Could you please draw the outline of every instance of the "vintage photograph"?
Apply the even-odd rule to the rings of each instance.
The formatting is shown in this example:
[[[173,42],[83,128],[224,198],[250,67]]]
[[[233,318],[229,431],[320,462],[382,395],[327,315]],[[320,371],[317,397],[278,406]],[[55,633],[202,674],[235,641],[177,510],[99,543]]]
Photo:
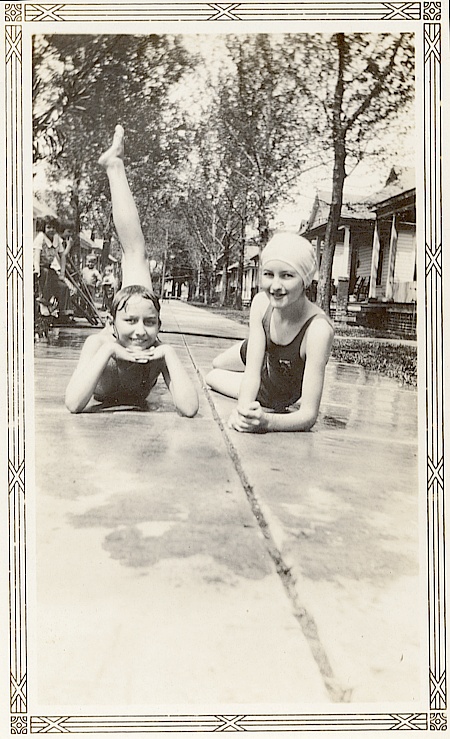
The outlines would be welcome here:
[[[336,7],[336,22],[321,23],[319,2],[314,21],[286,15],[255,10],[254,25],[238,15],[246,4],[185,4],[162,19],[150,3],[128,8],[98,3],[105,13],[80,3],[55,7],[15,4],[5,17],[6,158],[7,310],[10,646],[11,693],[6,721],[10,732],[128,733],[132,732],[439,729],[446,726],[443,476],[441,200],[440,121],[440,14],[415,2],[390,19],[369,1],[384,23],[369,24],[362,9],[347,23],[347,9]],[[23,231],[23,254],[13,239]],[[23,130],[23,148],[12,135]],[[187,8],[198,14],[190,27]]]

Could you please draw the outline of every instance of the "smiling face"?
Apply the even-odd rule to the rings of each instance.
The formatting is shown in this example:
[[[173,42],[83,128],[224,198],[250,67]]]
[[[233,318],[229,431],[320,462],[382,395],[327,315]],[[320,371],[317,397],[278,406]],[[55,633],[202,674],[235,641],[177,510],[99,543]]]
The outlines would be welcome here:
[[[143,349],[149,348],[155,344],[160,326],[160,321],[158,312],[153,304],[150,300],[139,295],[133,295],[127,301],[123,307],[116,313],[114,322],[118,336],[119,343],[126,347],[133,347]]]
[[[55,237],[56,230],[54,226],[50,224],[46,224],[45,227],[45,235],[51,240],[49,241],[53,241],[54,235]]]
[[[292,266],[280,260],[270,260],[264,264],[262,272],[262,287],[268,296],[273,308],[286,308],[299,300],[304,294],[304,285],[301,277]]]

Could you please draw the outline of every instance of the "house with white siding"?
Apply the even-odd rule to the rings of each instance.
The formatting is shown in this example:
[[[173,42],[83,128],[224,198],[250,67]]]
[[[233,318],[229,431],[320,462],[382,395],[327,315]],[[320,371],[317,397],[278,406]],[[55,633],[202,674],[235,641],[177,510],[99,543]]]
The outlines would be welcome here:
[[[354,320],[363,323],[401,330],[411,334],[415,333],[416,309],[416,262],[417,258],[416,239],[415,182],[414,170],[397,170],[393,168],[382,190],[369,197],[356,199],[345,198],[342,208],[341,217],[332,270],[332,277],[336,293],[339,284],[344,285],[347,292],[348,302],[347,313]],[[316,197],[310,217],[301,229],[301,233],[315,245],[319,265],[321,256],[331,197],[321,191]]]

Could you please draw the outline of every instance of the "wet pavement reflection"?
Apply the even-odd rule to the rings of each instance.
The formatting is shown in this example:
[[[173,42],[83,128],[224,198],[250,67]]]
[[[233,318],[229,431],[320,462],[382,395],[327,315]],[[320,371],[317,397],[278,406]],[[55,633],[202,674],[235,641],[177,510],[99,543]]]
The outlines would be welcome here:
[[[45,655],[40,674],[42,696],[47,702],[64,693],[67,703],[106,703],[110,700],[146,702],[170,689],[172,702],[227,695],[230,701],[251,700],[290,702],[305,696],[322,701],[331,695],[324,688],[330,668],[350,701],[415,700],[417,691],[418,467],[417,391],[357,366],[329,360],[320,415],[311,433],[250,435],[226,432],[226,421],[234,401],[206,391],[203,380],[214,356],[239,337],[243,328],[223,322],[208,324],[204,312],[176,305],[165,307],[163,342],[173,344],[198,390],[201,407],[195,420],[178,417],[162,378],[151,392],[145,408],[92,404],[84,414],[70,415],[63,405],[64,390],[92,327],[59,328],[34,346],[37,510],[37,581],[41,654]],[[298,601],[295,608],[281,585],[267,543],[269,535],[294,578]],[[186,681],[186,669],[195,662],[194,645],[199,638],[199,613],[202,636],[210,644],[204,671]],[[322,665],[307,633],[293,613],[306,613],[332,668]],[[150,621],[154,634],[144,644],[123,625],[137,621],[142,629]],[[168,659],[164,646],[173,633],[181,634],[178,658]],[[65,637],[70,631],[84,634],[76,649]],[[258,499],[267,527],[262,527],[250,496]],[[101,659],[103,673],[92,685],[84,675],[97,673]],[[66,688],[55,676],[65,674]]]

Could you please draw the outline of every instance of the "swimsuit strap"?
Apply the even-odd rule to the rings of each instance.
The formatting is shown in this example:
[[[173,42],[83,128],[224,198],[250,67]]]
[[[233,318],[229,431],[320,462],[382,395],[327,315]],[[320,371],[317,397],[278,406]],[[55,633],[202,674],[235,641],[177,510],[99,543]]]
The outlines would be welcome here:
[[[276,344],[270,339],[270,321],[274,308],[269,304],[263,316],[262,322],[266,337],[266,342],[268,346],[269,341],[278,346],[291,346],[294,342],[299,341],[299,349],[305,333],[311,322],[317,317],[325,318],[329,324],[331,322],[325,313],[318,312],[309,317],[289,344],[284,345]]]

